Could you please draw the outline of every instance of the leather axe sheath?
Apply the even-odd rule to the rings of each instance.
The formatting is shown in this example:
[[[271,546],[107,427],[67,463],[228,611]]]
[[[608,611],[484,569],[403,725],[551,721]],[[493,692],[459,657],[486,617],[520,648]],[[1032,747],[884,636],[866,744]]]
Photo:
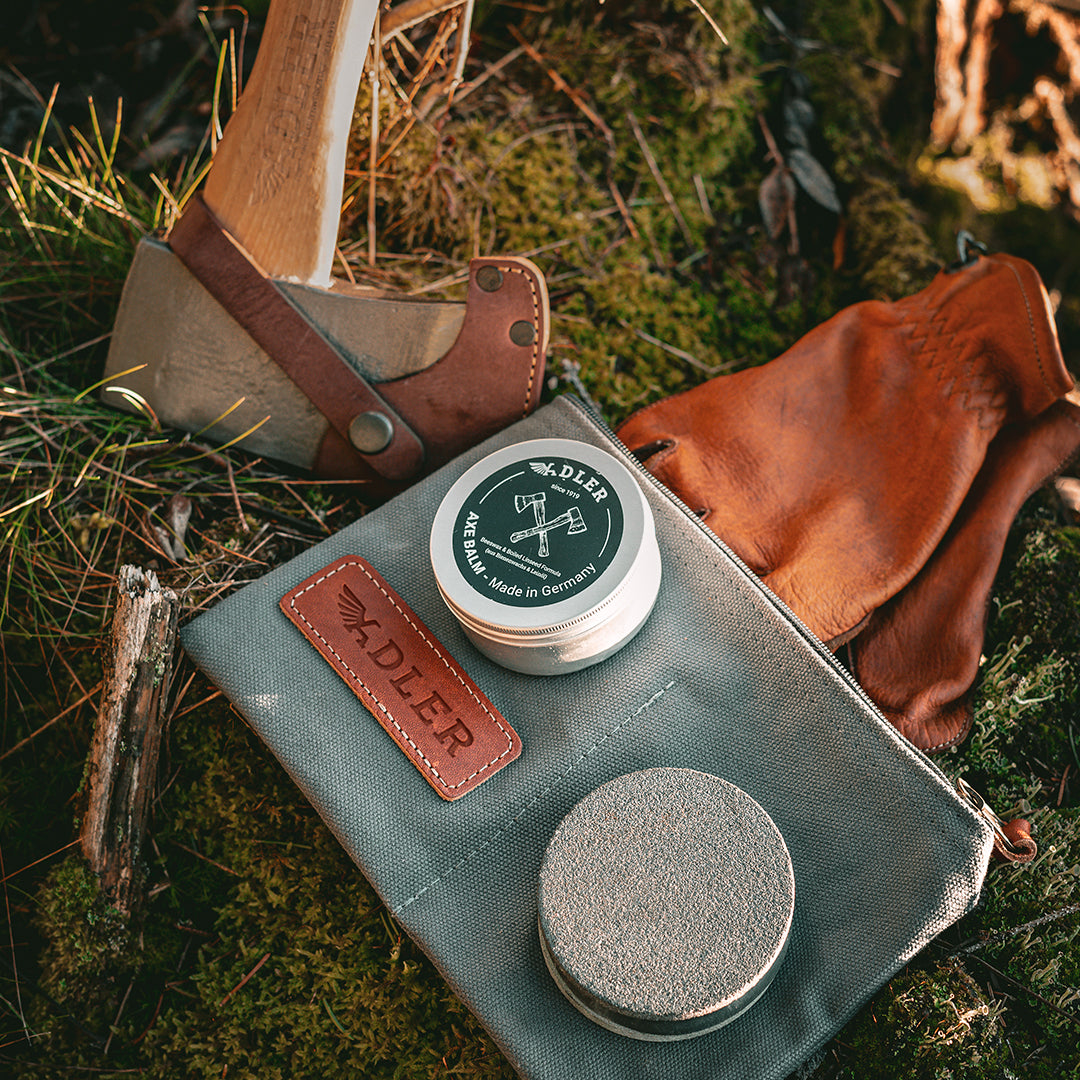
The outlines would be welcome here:
[[[273,0],[250,79],[219,145],[203,192],[191,199],[167,240],[141,239],[123,289],[106,364],[104,401],[136,412],[144,401],[161,422],[225,443],[242,435],[241,448],[329,476],[362,479],[388,491],[406,484],[532,410],[539,401],[548,336],[548,297],[543,275],[529,260],[512,256],[473,259],[465,304],[402,297],[332,278],[348,138],[356,96],[378,5],[375,0]]]

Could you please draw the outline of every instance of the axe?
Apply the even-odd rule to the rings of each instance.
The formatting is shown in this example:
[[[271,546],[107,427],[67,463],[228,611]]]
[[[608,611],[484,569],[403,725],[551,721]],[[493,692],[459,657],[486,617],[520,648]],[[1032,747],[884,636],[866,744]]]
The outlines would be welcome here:
[[[526,495],[519,494],[515,495],[515,510],[520,513],[532,506],[537,527],[544,525],[545,513],[546,494],[542,492]],[[542,557],[549,553],[548,544],[546,533],[541,533],[540,545],[538,554]]]
[[[548,532],[553,529],[567,525],[567,535],[579,534],[588,530],[579,507],[573,506],[557,517],[547,521],[541,521],[534,527],[512,533],[509,540],[513,543],[534,536],[540,537],[538,554],[542,557],[549,555]],[[539,507],[537,513],[538,518],[540,514]]]
[[[531,506],[533,507],[535,520],[538,526],[544,524],[544,509],[546,502],[546,494],[542,492],[528,495],[515,494],[515,509],[519,514]]]
[[[393,491],[531,411],[539,401],[548,333],[548,297],[542,273],[527,259],[511,257],[473,258],[465,304],[408,298],[331,279],[344,179],[344,162],[355,100],[378,4],[376,0],[273,0],[252,74],[215,154],[203,192],[190,200],[166,241],[145,237],[139,243],[123,290],[106,364],[104,400],[135,412],[146,403],[162,423],[194,432],[331,477],[362,479]]]

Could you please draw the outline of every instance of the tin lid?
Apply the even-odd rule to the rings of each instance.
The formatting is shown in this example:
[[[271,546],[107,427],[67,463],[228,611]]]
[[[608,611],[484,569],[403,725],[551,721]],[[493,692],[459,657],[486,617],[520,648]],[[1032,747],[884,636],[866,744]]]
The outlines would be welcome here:
[[[643,552],[656,544],[651,511],[634,477],[614,456],[590,444],[566,439],[537,439],[505,447],[472,466],[451,487],[437,511],[431,533],[431,560],[441,594],[456,616],[479,633],[523,638],[555,634],[584,620],[601,619],[616,604],[647,559]]]
[[[588,794],[564,819],[548,844],[539,879],[539,926],[543,956],[557,985],[576,1008],[604,1028],[642,1040],[673,1041],[707,1033],[733,1020],[761,997],[775,976],[785,953],[794,914],[794,878],[789,852],[776,825],[756,801],[733,784],[695,769],[655,768],[618,777]]]

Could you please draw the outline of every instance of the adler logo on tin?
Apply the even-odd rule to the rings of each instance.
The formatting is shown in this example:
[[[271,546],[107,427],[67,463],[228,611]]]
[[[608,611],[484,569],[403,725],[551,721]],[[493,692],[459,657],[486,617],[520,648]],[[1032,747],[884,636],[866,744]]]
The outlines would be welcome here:
[[[554,457],[513,462],[492,473],[467,495],[456,518],[453,536],[453,554],[460,573],[478,593],[514,606],[537,607],[563,600],[583,591],[604,572],[618,552],[624,529],[623,509],[614,488],[597,469],[570,458]]]

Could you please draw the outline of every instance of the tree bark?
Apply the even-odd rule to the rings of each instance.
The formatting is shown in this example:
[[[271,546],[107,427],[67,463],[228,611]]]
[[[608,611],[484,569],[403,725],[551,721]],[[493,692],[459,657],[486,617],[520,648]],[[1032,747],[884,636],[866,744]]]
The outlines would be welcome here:
[[[81,849],[110,903],[128,916],[139,904],[141,880],[140,849],[146,832],[155,786],[158,759],[175,647],[179,603],[175,593],[160,586],[154,573],[127,565],[120,568],[116,608],[113,617],[102,698],[88,760],[87,803],[80,830]]]

